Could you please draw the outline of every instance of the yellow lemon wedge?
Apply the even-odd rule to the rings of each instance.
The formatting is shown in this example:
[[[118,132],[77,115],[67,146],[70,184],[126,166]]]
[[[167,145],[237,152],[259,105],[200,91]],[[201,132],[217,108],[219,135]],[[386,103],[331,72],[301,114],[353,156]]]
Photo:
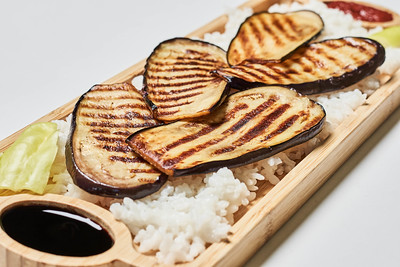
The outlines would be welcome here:
[[[400,24],[399,26],[395,26],[386,28],[379,32],[373,34],[368,37],[379,42],[385,47],[400,47]]]

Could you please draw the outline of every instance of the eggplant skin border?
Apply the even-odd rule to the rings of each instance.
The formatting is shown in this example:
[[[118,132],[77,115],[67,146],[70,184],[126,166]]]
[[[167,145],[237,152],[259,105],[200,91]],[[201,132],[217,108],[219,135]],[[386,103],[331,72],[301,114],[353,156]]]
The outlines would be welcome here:
[[[326,114],[318,123],[306,131],[303,132],[280,144],[266,148],[264,148],[250,152],[239,157],[227,160],[219,161],[213,161],[198,165],[191,168],[185,169],[174,169],[174,177],[196,174],[200,174],[212,172],[216,171],[223,167],[233,168],[238,167],[259,161],[272,156],[282,151],[305,142],[314,137],[320,132],[325,121]]]
[[[129,197],[133,199],[139,199],[156,192],[165,184],[168,179],[167,175],[162,172],[155,183],[144,184],[139,186],[123,188],[101,183],[88,176],[88,175],[81,171],[75,161],[75,158],[73,150],[73,137],[76,127],[76,118],[79,105],[88,93],[95,87],[102,84],[97,84],[93,86],[79,98],[74,107],[72,114],[71,125],[69,135],[65,147],[66,166],[68,172],[71,176],[75,185],[76,185],[86,192],[97,195],[107,197],[120,198]]]
[[[150,108],[157,120],[157,113],[158,107],[149,97],[147,82],[147,70],[150,64],[150,60],[156,51],[160,50],[160,47],[168,43],[181,40],[185,41],[189,41],[196,42],[215,47],[220,50],[226,53],[224,49],[219,46],[209,42],[195,39],[187,37],[173,37],[175,38],[168,39],[161,42],[155,47],[151,53],[147,58],[145,63],[143,77],[143,97],[146,103]],[[217,101],[215,101],[214,105],[210,106],[207,110],[208,110],[208,115],[210,113],[222,104],[225,99],[229,94],[231,90],[230,82],[226,82],[225,88]],[[204,114],[201,115],[193,113],[194,114],[184,116],[180,119],[188,119],[200,117],[206,115]],[[218,78],[226,81],[227,80],[211,71],[209,75],[213,75]],[[229,66],[229,65],[226,61],[226,65]]]
[[[315,33],[315,35],[306,40],[305,40],[300,44],[293,50],[289,52],[279,60],[282,61],[286,59],[292,55],[297,49],[308,44],[309,43],[314,40],[321,34],[325,27],[325,24],[323,20],[320,15],[316,12],[311,10],[296,10],[298,11],[289,12],[292,14],[298,12],[306,11],[312,13],[313,13],[319,17],[322,23],[322,27],[319,31]],[[247,23],[250,18],[250,17],[255,16],[262,14],[284,14],[277,12],[271,13],[267,11],[260,11],[262,12],[257,12],[250,16],[240,25],[238,30],[235,36],[230,43],[228,47],[227,54],[227,60],[230,66],[234,66],[229,63],[229,52],[231,48],[233,40],[237,37],[241,29],[245,23]]]
[[[253,88],[265,86],[281,86],[294,89],[299,93],[303,95],[309,95],[330,92],[343,89],[356,83],[369,76],[375,72],[377,68],[383,64],[386,56],[385,49],[379,42],[368,38],[358,37],[343,37],[346,38],[357,38],[366,40],[376,46],[377,50],[374,56],[369,61],[350,72],[347,72],[339,76],[334,76],[327,79],[295,84],[289,84],[285,85],[279,84],[268,84],[260,82],[249,82],[239,78],[231,76],[220,76],[226,79],[232,88],[239,90],[247,90]]]
[[[161,174],[156,182],[142,185],[134,187],[129,187],[125,188],[108,185],[94,180],[80,170],[78,166],[76,165],[71,147],[70,142],[68,142],[65,149],[66,153],[66,163],[68,171],[72,177],[75,184],[86,192],[97,195],[107,197],[120,198],[129,197],[133,199],[139,199],[147,196],[158,191],[164,184],[167,180],[168,176],[162,172]]]
[[[326,112],[322,105],[312,100],[309,100],[320,106],[324,115],[319,122],[307,130],[302,132],[288,140],[279,144],[267,148],[263,148],[247,153],[235,158],[224,160],[206,162],[187,169],[171,169],[172,173],[171,177],[177,177],[189,175],[202,174],[213,172],[223,167],[234,168],[249,164],[272,156],[284,150],[303,143],[316,136],[322,129],[326,119]],[[160,125],[139,130],[128,137],[126,141],[133,149],[129,141],[135,136],[147,130],[164,126]]]

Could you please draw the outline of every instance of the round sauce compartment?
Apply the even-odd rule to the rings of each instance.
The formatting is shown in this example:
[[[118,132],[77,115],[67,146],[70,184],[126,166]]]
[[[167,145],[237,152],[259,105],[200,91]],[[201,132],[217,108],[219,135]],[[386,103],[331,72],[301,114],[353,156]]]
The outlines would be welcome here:
[[[82,257],[96,255],[106,251],[112,247],[114,242],[108,232],[100,225],[88,218],[70,210],[42,204],[35,204],[31,205],[22,205],[14,206],[4,211],[0,217],[0,224],[2,228],[11,238],[24,245],[40,251],[65,256],[77,256]]]

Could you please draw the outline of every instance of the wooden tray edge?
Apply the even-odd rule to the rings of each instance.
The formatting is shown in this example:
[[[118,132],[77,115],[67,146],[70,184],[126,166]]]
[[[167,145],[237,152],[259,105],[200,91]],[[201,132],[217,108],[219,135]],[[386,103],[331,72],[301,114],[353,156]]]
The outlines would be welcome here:
[[[198,257],[206,260],[213,259],[214,266],[239,266],[246,262],[296,211],[326,182],[329,178],[383,122],[400,104],[400,69],[388,83],[384,85],[368,98],[366,103],[358,108],[353,114],[346,118],[325,142],[310,153],[259,201],[238,221],[233,225],[232,234],[229,244],[223,243],[214,244]]]

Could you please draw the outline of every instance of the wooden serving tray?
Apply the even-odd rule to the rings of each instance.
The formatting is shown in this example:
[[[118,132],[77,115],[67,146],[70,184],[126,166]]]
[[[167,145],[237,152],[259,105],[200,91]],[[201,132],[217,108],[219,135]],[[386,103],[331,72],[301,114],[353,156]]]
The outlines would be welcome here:
[[[203,266],[239,266],[249,259],[263,243],[289,219],[294,213],[373,132],[400,104],[400,70],[389,81],[370,96],[365,104],[361,106],[338,127],[324,143],[315,149],[307,156],[275,186],[265,182],[261,184],[256,199],[247,206],[240,209],[235,215],[235,222],[231,230],[228,240],[211,245],[192,262],[178,265]],[[59,195],[48,194],[43,196],[36,196],[24,194],[0,197],[0,215],[4,210],[16,205],[33,204],[50,204],[54,206],[71,208],[101,224],[110,234],[115,242],[111,249],[98,255],[87,257],[73,257],[59,256],[38,251],[25,246],[13,240],[0,228],[0,266],[148,266],[159,265],[154,255],[145,255],[138,252],[132,242],[132,237],[128,229],[123,223],[116,221],[111,213],[107,210],[88,202]],[[103,83],[113,83],[129,81],[134,77],[142,73],[145,61],[143,60]],[[63,119],[71,113],[78,98],[76,98],[36,121],[47,121]],[[221,31],[228,18],[224,15],[188,35],[188,37],[201,37],[207,32]],[[256,12],[268,9],[269,6],[278,2],[292,2],[283,0],[251,0],[240,7],[251,7]],[[17,132],[0,142],[0,153],[12,144],[23,129]]]

